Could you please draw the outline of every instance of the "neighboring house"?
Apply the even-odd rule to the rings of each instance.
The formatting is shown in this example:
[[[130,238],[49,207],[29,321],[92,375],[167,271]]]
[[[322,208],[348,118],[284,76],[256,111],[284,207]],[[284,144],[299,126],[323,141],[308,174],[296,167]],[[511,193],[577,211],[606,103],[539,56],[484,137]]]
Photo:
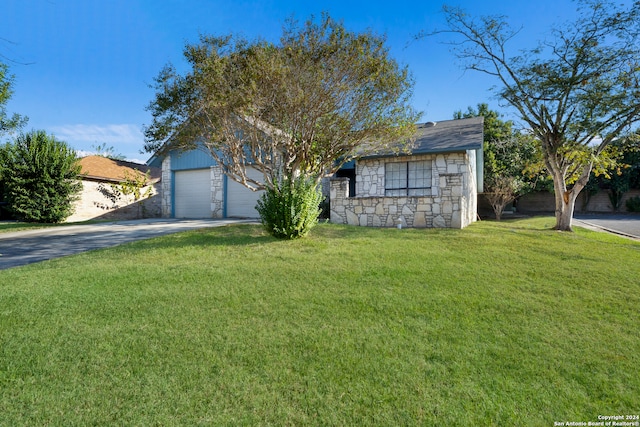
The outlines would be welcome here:
[[[482,191],[483,155],[483,117],[435,122],[418,125],[413,146],[409,154],[379,153],[363,157],[337,173],[330,183],[330,222],[364,226],[394,227],[399,225],[403,227],[435,227],[464,228],[477,219],[477,194]]]
[[[131,219],[153,217],[159,217],[161,210],[160,195],[159,197],[160,187],[161,170],[144,164],[111,159],[101,156],[86,156],[80,159],[82,188],[79,198],[75,203],[75,211],[67,220],[67,222],[82,221],[92,219]],[[136,201],[134,195],[122,194],[122,184],[136,177],[146,179],[147,172],[149,174],[148,185],[141,189],[141,195],[149,196]]]

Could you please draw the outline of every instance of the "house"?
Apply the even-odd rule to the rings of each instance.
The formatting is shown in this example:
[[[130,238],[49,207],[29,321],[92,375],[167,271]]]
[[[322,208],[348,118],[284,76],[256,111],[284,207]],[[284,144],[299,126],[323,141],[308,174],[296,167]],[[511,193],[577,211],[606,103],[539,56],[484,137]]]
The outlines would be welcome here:
[[[476,200],[482,167],[483,118],[479,117],[419,125],[416,132],[415,145],[412,152],[398,156],[390,153],[381,153],[364,157],[339,171],[330,183],[331,222],[372,226],[395,226],[398,220],[407,227],[463,227],[476,220]],[[252,191],[227,177],[205,147],[188,151],[170,150],[163,154],[153,156],[146,164],[162,168],[162,216],[177,218],[225,218],[230,217],[259,218],[255,206],[263,191]],[[248,175],[261,181],[262,174],[249,166]]]
[[[414,143],[409,153],[378,153],[362,157],[338,173],[330,182],[330,222],[364,226],[385,227],[433,227],[464,228],[477,219],[477,194],[482,191],[483,153],[483,117],[473,118],[424,123],[417,126]]]
[[[74,213],[65,221],[70,222],[82,221],[92,219],[132,219],[144,217],[156,217],[160,216],[161,209],[159,197],[161,172],[159,168],[150,167],[144,164],[112,159],[101,156],[92,155],[80,158],[82,190],[74,206]],[[141,194],[149,196],[141,198],[141,202],[136,201],[133,195],[122,194],[121,188],[122,184],[134,178],[147,179],[148,172],[148,185],[141,188]]]

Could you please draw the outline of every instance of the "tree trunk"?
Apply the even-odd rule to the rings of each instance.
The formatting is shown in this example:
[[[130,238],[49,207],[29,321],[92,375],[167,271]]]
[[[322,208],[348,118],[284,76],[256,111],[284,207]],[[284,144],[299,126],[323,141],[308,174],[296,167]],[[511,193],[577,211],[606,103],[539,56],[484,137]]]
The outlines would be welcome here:
[[[593,162],[585,164],[580,175],[571,188],[567,189],[566,175],[566,170],[560,167],[561,162],[556,153],[551,154],[545,153],[545,164],[553,179],[553,187],[555,195],[556,205],[556,224],[555,229],[561,231],[573,231],[572,225],[573,221],[573,214],[578,196],[589,180],[589,175],[593,166]]]
[[[576,199],[588,181],[588,177],[591,170],[591,165],[587,165],[580,178],[576,181],[571,189],[567,189],[563,174],[555,173],[552,174],[554,183],[555,201],[555,210],[556,224],[555,229],[561,231],[572,231],[572,223]]]
[[[563,192],[560,198],[560,206],[558,206],[558,199],[556,196],[556,224],[555,229],[561,231],[572,231],[572,222],[575,205],[576,195],[573,190]]]

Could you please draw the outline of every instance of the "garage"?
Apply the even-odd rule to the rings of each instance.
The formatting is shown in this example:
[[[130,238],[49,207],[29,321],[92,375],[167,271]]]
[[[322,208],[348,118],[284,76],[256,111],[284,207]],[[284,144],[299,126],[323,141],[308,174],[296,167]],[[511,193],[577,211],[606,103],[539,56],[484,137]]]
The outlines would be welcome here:
[[[264,191],[252,191],[231,179],[227,178],[226,205],[226,217],[253,218],[258,218],[259,215],[255,208],[257,202]],[[252,168],[247,168],[247,174],[250,178],[262,181],[263,179],[262,173]]]
[[[224,175],[223,170],[207,150],[201,149],[195,149],[185,152],[176,150],[169,151],[168,155],[152,158],[147,164],[162,166],[163,176],[172,177],[164,182],[162,202],[163,216],[178,218],[260,218],[255,208],[258,201],[264,191],[254,192]],[[264,178],[262,172],[247,166],[247,173],[250,178],[262,182]]]
[[[211,172],[208,167],[207,169],[188,170],[176,171],[174,177],[175,193],[175,210],[174,214],[175,218],[212,218],[211,199]]]

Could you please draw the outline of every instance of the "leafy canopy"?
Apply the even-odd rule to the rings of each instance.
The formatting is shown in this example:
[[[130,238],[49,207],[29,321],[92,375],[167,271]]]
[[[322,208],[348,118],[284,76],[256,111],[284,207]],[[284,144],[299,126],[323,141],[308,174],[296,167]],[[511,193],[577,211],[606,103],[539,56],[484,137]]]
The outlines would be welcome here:
[[[184,53],[191,70],[182,76],[172,65],[165,67],[155,81],[156,96],[149,106],[154,120],[145,130],[147,152],[170,149],[185,150],[203,147],[211,154],[229,177],[253,189],[263,189],[284,178],[310,177],[318,182],[320,178],[335,171],[345,162],[366,152],[378,150],[410,137],[418,116],[409,104],[413,82],[407,69],[389,57],[384,38],[370,32],[352,33],[324,13],[319,23],[311,18],[301,26],[294,20],[286,23],[279,43],[228,36],[218,37],[202,35],[199,43],[187,45]],[[245,172],[248,164],[263,172],[264,180],[251,179]]]
[[[14,113],[13,115],[9,116],[5,106],[13,94],[13,76],[9,74],[8,66],[0,61],[0,137],[20,129],[20,128],[26,124],[27,118]]]
[[[458,111],[454,113],[454,118],[457,119],[480,116],[484,116],[484,142],[483,146],[484,168],[484,192],[496,215],[496,219],[500,220],[502,212],[507,205],[518,197],[534,188],[537,176],[530,177],[525,171],[532,164],[536,162],[539,156],[537,141],[529,134],[522,133],[515,129],[512,120],[503,121],[501,113],[490,109],[486,103],[479,103],[476,109],[469,107],[466,112]]]
[[[14,143],[5,145],[0,148],[0,174],[3,178],[5,194],[9,208],[17,219],[30,222],[57,223],[67,218],[73,211],[72,203],[82,186],[78,179],[80,168],[76,154],[66,143],[58,140],[42,131],[33,131],[17,137]]]
[[[520,116],[540,142],[545,167],[553,178],[556,198],[556,228],[569,231],[576,197],[588,181],[590,172],[598,158],[612,141],[630,130],[631,126],[640,119],[640,2],[636,0],[628,8],[603,0],[584,0],[579,3],[577,21],[554,27],[551,39],[541,42],[537,47],[520,51],[517,55],[509,54],[508,44],[519,33],[509,26],[503,16],[493,16],[474,19],[458,8],[444,7],[450,32],[462,36],[462,42],[454,42],[456,54],[464,63],[466,68],[483,72],[495,77],[501,84],[496,89],[496,94],[517,110]]]

